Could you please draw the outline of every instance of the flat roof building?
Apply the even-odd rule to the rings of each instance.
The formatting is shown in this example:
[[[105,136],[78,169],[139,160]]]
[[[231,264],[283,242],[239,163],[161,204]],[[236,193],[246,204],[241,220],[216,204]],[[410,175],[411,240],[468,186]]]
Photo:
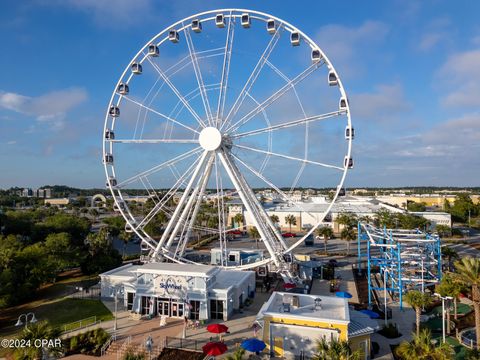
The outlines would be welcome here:
[[[370,358],[370,336],[378,327],[377,323],[361,313],[350,309],[347,299],[337,297],[287,293],[281,292],[274,292],[258,313],[257,320],[263,328],[263,340],[267,345],[271,356],[282,357],[287,359],[302,358],[311,358],[316,352],[316,342],[322,338],[349,341],[352,350],[360,349],[364,359]]]
[[[142,265],[135,265],[129,264],[101,274],[101,296],[105,298],[112,298],[117,294],[122,300],[127,309],[139,315],[160,316],[179,318],[187,317],[193,320],[205,320],[216,319],[227,320],[232,313],[243,305],[247,298],[255,297],[255,272],[249,271],[226,270],[214,266],[167,263],[147,263]]]

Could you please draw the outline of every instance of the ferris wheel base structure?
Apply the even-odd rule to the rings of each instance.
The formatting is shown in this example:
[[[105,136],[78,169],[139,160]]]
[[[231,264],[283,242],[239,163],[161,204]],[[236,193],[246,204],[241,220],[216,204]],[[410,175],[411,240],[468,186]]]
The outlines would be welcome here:
[[[349,101],[340,77],[325,53],[309,36],[293,25],[273,15],[246,9],[218,9],[193,15],[173,23],[148,41],[128,63],[114,88],[106,113],[103,134],[103,161],[107,183],[118,209],[126,221],[125,231],[135,233],[149,251],[150,261],[167,261],[196,265],[185,257],[187,245],[196,234],[214,237],[222,251],[221,267],[245,270],[269,264],[288,281],[298,280],[293,263],[285,260],[325,219],[342,188],[348,171],[353,167],[352,142],[355,133],[351,121]],[[253,187],[268,188],[287,204],[302,205],[294,200],[292,191],[313,179],[316,187],[334,187],[336,191],[325,211],[307,233],[293,244],[287,244],[255,194]],[[228,265],[228,233],[238,228],[228,222],[225,202],[232,196],[231,189],[252,216],[254,225],[270,257],[256,263],[233,266]],[[146,213],[140,213],[125,201],[129,188],[141,188],[147,192],[151,200]],[[169,220],[161,232],[153,231],[162,214]],[[171,201],[179,194],[179,198],[174,207]],[[201,217],[203,210],[208,211],[207,219]],[[289,171],[278,174],[283,167]],[[207,206],[207,197],[213,205]]]

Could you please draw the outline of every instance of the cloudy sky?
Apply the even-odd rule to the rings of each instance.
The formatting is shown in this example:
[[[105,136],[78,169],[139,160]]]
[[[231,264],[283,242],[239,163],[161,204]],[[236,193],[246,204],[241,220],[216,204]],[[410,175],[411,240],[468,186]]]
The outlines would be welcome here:
[[[346,186],[418,186],[423,185],[480,186],[480,25],[478,18],[480,3],[466,0],[380,1],[359,2],[354,0],[334,1],[246,1],[60,0],[38,0],[17,2],[0,2],[1,71],[0,76],[0,187],[63,184],[80,187],[101,187],[105,183],[101,158],[101,144],[104,116],[115,83],[130,59],[147,40],[173,22],[197,12],[223,7],[249,8],[273,14],[299,27],[325,51],[341,76],[349,97],[356,136],[354,147],[355,169],[348,174]]]

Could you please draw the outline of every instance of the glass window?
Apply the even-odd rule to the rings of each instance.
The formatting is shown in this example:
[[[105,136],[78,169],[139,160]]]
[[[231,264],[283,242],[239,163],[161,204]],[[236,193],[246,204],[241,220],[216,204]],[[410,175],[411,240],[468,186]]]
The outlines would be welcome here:
[[[223,320],[223,300],[212,300],[214,299],[210,300],[210,315],[211,319],[218,319]]]

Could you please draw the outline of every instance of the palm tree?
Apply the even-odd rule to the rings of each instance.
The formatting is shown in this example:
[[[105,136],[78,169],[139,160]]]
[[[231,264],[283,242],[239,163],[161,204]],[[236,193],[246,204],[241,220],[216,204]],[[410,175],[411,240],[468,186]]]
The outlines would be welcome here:
[[[289,226],[289,232],[291,232],[292,225],[296,225],[297,224],[295,216],[291,214],[290,214],[285,217],[285,221]]]
[[[341,238],[347,242],[347,255],[351,254],[350,253],[350,241],[355,240],[357,237],[356,230],[355,232],[354,228],[350,228],[346,227],[341,232]]]
[[[260,237],[260,235],[258,229],[254,226],[250,228],[249,233],[250,237],[252,237],[255,241],[257,249],[258,247],[258,240]]]
[[[357,219],[356,215],[350,212],[343,212],[345,213],[341,213],[336,217],[335,221],[340,225],[343,225],[344,228],[355,228],[357,224]]]
[[[237,224],[237,227],[243,227],[243,214],[239,213],[237,213],[233,218],[234,224]],[[242,226],[239,225],[242,224]]]
[[[437,285],[435,289],[437,293],[438,293],[443,297],[448,296],[453,297],[454,303],[454,319],[458,319],[457,307],[458,303],[458,298],[462,290],[462,285],[454,280],[450,274],[446,273],[442,278],[441,282]],[[450,323],[450,309],[448,306],[447,311],[447,323]],[[448,326],[447,330],[448,334],[450,330]]]
[[[129,242],[131,241],[133,237],[133,233],[124,231],[121,231],[119,235],[119,237],[123,242],[123,256],[125,256],[125,250],[128,243]]]
[[[454,280],[466,286],[471,288],[472,298],[475,315],[475,319],[476,339],[477,349],[480,349],[480,259],[478,258],[467,257],[455,262],[455,273],[451,274]]]
[[[421,309],[425,307],[425,306],[429,306],[432,302],[431,296],[427,294],[417,290],[411,290],[406,293],[404,298],[407,303],[415,309],[416,315],[416,335],[420,337],[420,325]]]
[[[450,227],[446,225],[443,225],[439,224],[441,225],[436,225],[435,230],[436,228],[436,231],[439,235],[440,237],[444,237],[452,235],[451,234],[451,229]]]
[[[273,224],[275,225],[279,223],[280,221],[279,217],[277,215],[273,214],[269,216],[271,217],[270,218]]]
[[[314,354],[313,359],[318,360],[360,360],[362,357],[360,350],[352,351],[347,341],[332,339],[328,341],[324,338],[320,339],[322,340],[317,341],[317,346],[315,356]]]
[[[243,348],[239,347],[240,348],[237,348],[233,354],[227,356],[226,359],[227,360],[242,360],[245,353],[245,351]]]
[[[443,343],[437,346],[432,342],[431,334],[428,329],[422,329],[421,334],[413,334],[413,340],[410,342],[404,341],[396,348],[395,353],[401,360],[449,360],[454,358],[454,352],[448,343]]]
[[[324,246],[325,254],[328,255],[327,245],[329,238],[330,240],[333,236],[333,230],[329,227],[325,227],[327,226],[323,227],[320,227],[315,230],[315,234],[320,237],[322,236],[324,240]]]
[[[459,256],[457,252],[453,249],[447,246],[443,246],[441,249],[442,257],[447,258],[448,270],[451,271],[452,267],[452,260],[454,259],[458,259]]]
[[[59,328],[54,328],[46,321],[42,321],[37,323],[29,324],[28,327],[25,327],[20,336],[20,340],[26,340],[26,343],[30,342],[33,345],[36,339],[54,339],[60,337],[61,331]],[[29,346],[24,348],[20,348],[16,351],[17,355],[16,358],[31,359],[40,359],[45,358],[44,352],[52,353],[50,354],[59,356],[63,349],[60,347],[52,347],[46,348],[33,346]]]

